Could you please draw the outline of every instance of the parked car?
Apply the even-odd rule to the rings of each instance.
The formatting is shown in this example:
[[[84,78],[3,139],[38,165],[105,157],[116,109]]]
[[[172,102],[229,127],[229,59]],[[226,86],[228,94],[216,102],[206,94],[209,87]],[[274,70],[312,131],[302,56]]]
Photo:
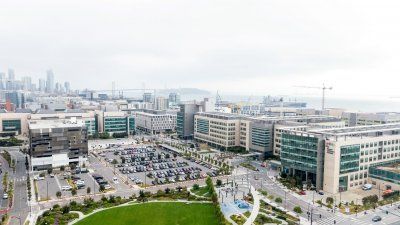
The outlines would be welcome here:
[[[66,186],[62,186],[61,189],[63,191],[68,191],[72,189],[72,187],[68,185]]]
[[[372,184],[365,184],[362,186],[362,190],[371,190],[372,188]]]
[[[6,193],[3,194],[3,199],[8,199],[8,194]]]

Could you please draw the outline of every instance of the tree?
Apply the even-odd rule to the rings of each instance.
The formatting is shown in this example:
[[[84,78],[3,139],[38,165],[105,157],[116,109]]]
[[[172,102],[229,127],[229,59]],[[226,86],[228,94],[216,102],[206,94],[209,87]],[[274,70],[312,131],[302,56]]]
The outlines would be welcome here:
[[[56,197],[59,198],[61,198],[62,194],[61,191],[57,191],[56,193]]]
[[[62,207],[61,210],[63,214],[66,214],[70,212],[70,207],[67,205],[66,205]]]
[[[280,203],[282,203],[282,199],[279,197],[278,196],[275,200],[275,202]]]
[[[86,191],[88,195],[89,194],[91,193],[91,188],[89,187],[88,186]]]
[[[118,163],[117,159],[113,159],[111,163],[114,165],[118,164]]]
[[[167,194],[168,194],[172,191],[168,188],[167,188],[164,190],[166,195]]]
[[[221,186],[222,185],[222,181],[219,179],[217,179],[216,184],[217,186]]]
[[[327,197],[326,199],[326,203],[330,205],[334,203],[334,199],[331,197]]]
[[[71,191],[71,193],[74,197],[77,193],[77,191],[74,187]]]
[[[193,186],[193,190],[199,190],[199,185],[198,184],[194,184]]]
[[[54,171],[53,170],[52,168],[48,168],[47,170],[48,174],[50,174]]]
[[[65,166],[62,165],[60,168],[60,171],[64,171],[65,170]]]
[[[302,210],[300,206],[295,206],[293,210],[295,212],[299,214],[303,213],[302,212]]]
[[[100,192],[104,192],[105,190],[105,189],[104,185],[100,185],[99,190]]]

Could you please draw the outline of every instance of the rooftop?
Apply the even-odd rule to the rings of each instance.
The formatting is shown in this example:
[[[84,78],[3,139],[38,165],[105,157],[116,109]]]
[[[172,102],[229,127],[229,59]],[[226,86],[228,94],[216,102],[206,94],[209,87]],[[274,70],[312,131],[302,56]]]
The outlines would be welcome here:
[[[46,129],[59,128],[63,128],[80,127],[85,126],[84,122],[81,120],[72,119],[68,120],[44,120],[30,121],[29,124],[29,129]]]

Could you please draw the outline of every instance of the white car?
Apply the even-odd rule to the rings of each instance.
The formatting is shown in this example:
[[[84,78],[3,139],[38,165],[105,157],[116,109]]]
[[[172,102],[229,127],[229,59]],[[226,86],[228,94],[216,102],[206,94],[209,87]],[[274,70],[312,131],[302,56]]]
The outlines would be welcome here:
[[[85,184],[84,180],[77,180],[76,183],[76,185],[84,185]]]
[[[68,191],[72,189],[72,187],[70,186],[62,186],[61,189],[63,191]]]
[[[39,180],[44,180],[44,177],[40,176],[36,176],[35,175],[34,180],[38,181]]]
[[[3,194],[3,199],[8,199],[8,194],[6,193]]]
[[[113,182],[114,184],[118,184],[119,182],[117,177],[113,177]]]
[[[105,185],[104,186],[105,191],[106,190],[111,189],[111,185],[107,184]]]

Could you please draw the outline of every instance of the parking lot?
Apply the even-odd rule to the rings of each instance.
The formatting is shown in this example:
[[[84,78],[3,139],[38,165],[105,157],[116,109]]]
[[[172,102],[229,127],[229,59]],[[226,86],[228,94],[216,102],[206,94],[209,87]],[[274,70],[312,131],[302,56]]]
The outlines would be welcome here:
[[[135,147],[128,147],[114,146],[104,150],[97,154],[107,162],[109,167],[114,167],[115,171],[121,176],[126,178],[132,184],[140,185],[144,184],[149,185],[159,185],[167,183],[174,183],[180,181],[191,180],[195,180],[200,178],[204,178],[208,176],[217,176],[216,168],[207,168],[205,164],[201,165],[199,161],[198,163],[183,158],[172,152],[149,146]],[[117,163],[114,165],[115,159]]]
[[[43,176],[36,175],[35,178],[37,184],[37,188],[40,200],[49,200],[57,198],[56,193],[60,191],[62,197],[72,197],[72,192],[70,191],[74,188],[77,192],[76,195],[79,196],[87,195],[87,187],[90,187],[91,194],[99,192],[99,186],[98,184],[89,173],[63,172],[59,172],[51,175],[46,174]]]

